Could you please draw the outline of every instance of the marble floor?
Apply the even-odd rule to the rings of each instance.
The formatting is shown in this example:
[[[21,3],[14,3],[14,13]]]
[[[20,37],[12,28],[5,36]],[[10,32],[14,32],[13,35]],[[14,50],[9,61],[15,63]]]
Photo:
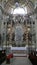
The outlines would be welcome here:
[[[11,59],[10,60],[10,64],[6,64],[6,60],[4,63],[1,64],[4,65],[32,65],[32,64],[28,58],[26,57],[15,57]]]

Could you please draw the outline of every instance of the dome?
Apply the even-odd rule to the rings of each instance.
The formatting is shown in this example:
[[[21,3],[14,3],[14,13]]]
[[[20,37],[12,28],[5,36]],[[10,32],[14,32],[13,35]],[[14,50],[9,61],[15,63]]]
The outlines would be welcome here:
[[[16,15],[26,15],[27,13],[27,8],[26,7],[24,8],[18,7],[15,9],[14,10],[13,14]]]

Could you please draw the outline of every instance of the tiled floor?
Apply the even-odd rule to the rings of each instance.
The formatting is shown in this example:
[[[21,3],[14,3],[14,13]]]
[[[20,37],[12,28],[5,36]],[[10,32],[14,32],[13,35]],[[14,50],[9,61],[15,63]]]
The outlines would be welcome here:
[[[32,65],[28,58],[26,57],[14,57],[14,58],[10,60],[10,64],[6,64],[6,60],[2,65]]]

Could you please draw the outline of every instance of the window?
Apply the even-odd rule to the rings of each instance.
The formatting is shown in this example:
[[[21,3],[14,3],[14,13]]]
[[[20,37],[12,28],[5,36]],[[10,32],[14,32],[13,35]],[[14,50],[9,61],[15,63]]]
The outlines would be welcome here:
[[[27,24],[31,23],[30,22],[28,18],[27,20]]]
[[[4,26],[6,23],[7,22],[4,22]]]
[[[35,24],[35,21],[33,21],[33,24]]]
[[[31,20],[30,23],[31,25]]]
[[[7,25],[12,23],[10,22],[10,20],[8,23],[7,21]]]

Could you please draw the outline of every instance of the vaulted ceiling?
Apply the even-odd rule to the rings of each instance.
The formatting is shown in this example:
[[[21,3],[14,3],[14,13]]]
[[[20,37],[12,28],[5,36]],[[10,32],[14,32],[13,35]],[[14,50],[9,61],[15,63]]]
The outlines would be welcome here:
[[[25,5],[33,6],[33,2],[36,0],[33,1],[29,0],[0,0],[1,1],[4,3],[4,7],[7,8],[14,6],[16,2],[18,2]]]
[[[3,1],[7,3],[7,4],[10,3],[11,5],[15,3],[15,2],[19,2],[24,4],[26,2],[32,1],[33,3],[37,0],[0,0],[0,2]]]
[[[16,2],[18,2],[22,4],[24,4],[24,6],[28,6],[29,8],[33,8],[34,5],[32,4],[36,1],[34,0],[0,0],[0,2],[3,2],[6,13],[7,11],[10,12],[11,8],[13,8],[14,7]]]

